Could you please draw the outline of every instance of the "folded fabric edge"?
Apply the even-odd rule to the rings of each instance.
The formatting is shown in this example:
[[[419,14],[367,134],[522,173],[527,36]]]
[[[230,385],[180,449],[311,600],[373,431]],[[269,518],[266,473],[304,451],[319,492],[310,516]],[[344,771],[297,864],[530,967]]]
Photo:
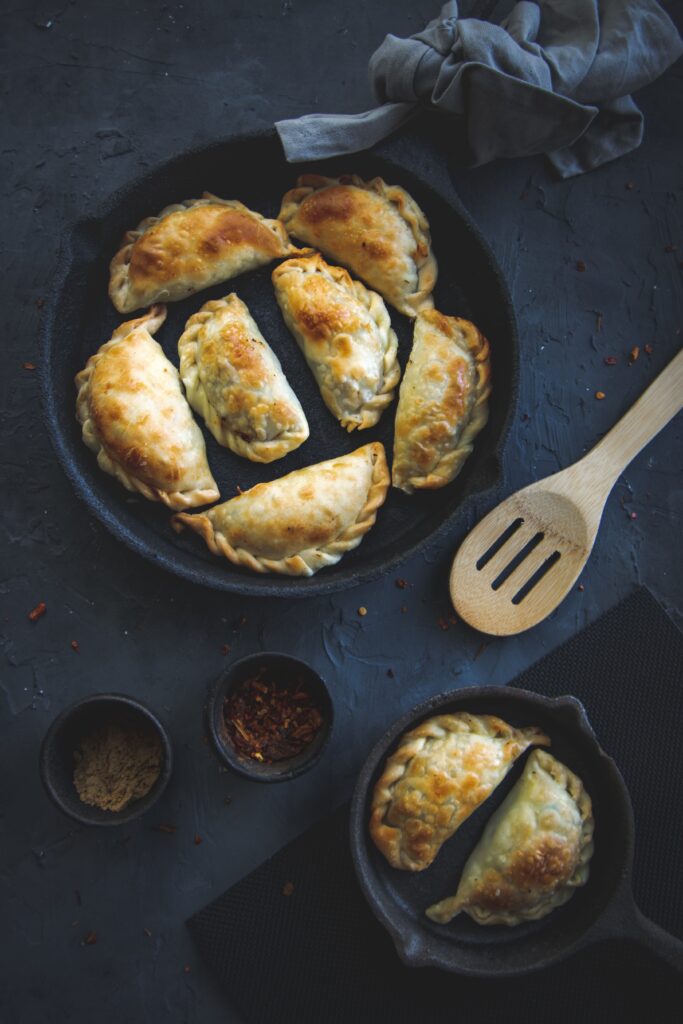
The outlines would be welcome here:
[[[388,103],[371,110],[356,114],[314,114],[275,122],[275,127],[281,142],[287,162],[295,163],[356,153],[370,148],[407,122],[416,112],[418,105],[411,103]]]

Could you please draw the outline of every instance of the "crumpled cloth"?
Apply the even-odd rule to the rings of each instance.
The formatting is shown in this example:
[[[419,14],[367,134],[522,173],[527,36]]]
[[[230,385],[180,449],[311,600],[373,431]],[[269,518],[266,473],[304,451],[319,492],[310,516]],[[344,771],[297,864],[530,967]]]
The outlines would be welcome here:
[[[562,177],[569,177],[597,167],[638,147],[643,137],[643,115],[629,95],[659,77],[683,52],[683,41],[666,12],[653,0],[520,0],[501,24],[458,16],[458,2],[450,0],[424,30],[406,39],[389,34],[370,59],[370,75],[377,97],[384,105],[357,115],[315,114],[275,123],[289,162],[323,158],[362,151],[389,135],[425,104],[464,119],[472,167],[499,158],[545,153]]]

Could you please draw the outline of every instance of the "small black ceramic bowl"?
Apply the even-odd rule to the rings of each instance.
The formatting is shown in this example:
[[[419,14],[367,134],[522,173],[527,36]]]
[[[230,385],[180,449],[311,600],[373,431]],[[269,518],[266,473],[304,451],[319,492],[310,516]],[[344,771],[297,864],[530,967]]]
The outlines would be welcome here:
[[[333,705],[325,683],[312,667],[302,661],[281,653],[263,652],[242,659],[231,664],[210,687],[205,708],[207,729],[218,757],[234,771],[253,781],[264,782],[281,782],[291,780],[312,768],[320,758],[329,738],[333,721]],[[263,763],[239,753],[229,737],[224,718],[224,704],[227,697],[245,681],[257,677],[266,682],[276,682],[281,685],[304,684],[321,713],[323,723],[312,742],[296,756],[271,763]]]
[[[172,750],[169,736],[164,726],[153,711],[132,697],[121,694],[105,693],[83,698],[61,712],[54,721],[45,736],[40,750],[40,772],[42,781],[49,797],[64,813],[82,824],[108,826],[125,824],[145,813],[158,799],[165,789],[172,771]],[[142,797],[133,800],[120,811],[111,811],[87,804],[80,799],[73,780],[75,761],[74,752],[87,734],[102,726],[119,723],[147,726],[157,732],[162,744],[163,760],[159,777],[148,793]]]

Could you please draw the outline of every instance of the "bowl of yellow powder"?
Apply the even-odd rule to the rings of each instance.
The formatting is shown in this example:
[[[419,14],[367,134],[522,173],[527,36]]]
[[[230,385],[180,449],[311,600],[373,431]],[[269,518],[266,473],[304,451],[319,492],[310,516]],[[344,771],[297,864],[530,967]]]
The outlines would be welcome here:
[[[52,724],[43,741],[40,756],[41,777],[48,795],[64,813],[84,824],[115,825],[126,823],[146,812],[160,797],[170,777],[172,764],[172,749],[167,731],[155,713],[136,699],[122,694],[100,694],[86,697],[62,711]]]

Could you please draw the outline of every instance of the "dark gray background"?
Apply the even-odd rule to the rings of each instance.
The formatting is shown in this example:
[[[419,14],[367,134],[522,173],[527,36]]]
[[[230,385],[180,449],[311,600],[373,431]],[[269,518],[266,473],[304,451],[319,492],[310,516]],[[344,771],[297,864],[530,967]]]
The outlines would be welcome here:
[[[411,586],[401,591],[392,577],[334,597],[296,602],[245,600],[204,592],[158,571],[115,543],[76,500],[55,459],[40,415],[38,375],[21,364],[38,361],[39,301],[48,287],[61,234],[117,187],[187,148],[310,111],[355,111],[371,106],[366,60],[388,30],[404,36],[418,30],[439,8],[432,0],[369,3],[365,0],[232,0],[142,5],[131,0],[2,4],[2,266],[3,370],[1,384],[3,488],[1,602],[0,918],[4,926],[0,974],[0,1020],[14,1024],[95,1020],[103,1022],[239,1021],[194,954],[183,920],[347,796],[368,746],[399,713],[436,691],[472,683],[504,683],[642,582],[681,623],[681,423],[670,426],[633,464],[615,487],[583,584],[546,623],[520,638],[488,641],[460,624],[441,629],[437,620],[449,612],[446,577],[458,536],[405,563],[399,573]],[[582,178],[559,183],[540,157],[466,172],[448,158],[460,195],[494,248],[509,283],[519,319],[522,359],[521,404],[508,449],[507,486],[509,491],[572,462],[598,439],[680,347],[683,322],[681,294],[683,161],[681,64],[637,97],[646,115],[646,139],[639,152]],[[149,818],[112,833],[75,828],[45,799],[37,773],[38,743],[53,717],[76,697],[110,688],[138,695],[166,714],[178,754],[175,774],[165,797]],[[338,709],[335,736],[319,768],[292,784],[269,789],[222,773],[202,737],[201,706],[205,688],[230,659],[260,649],[282,649],[309,660],[328,680]],[[42,599],[49,611],[36,625],[26,615]],[[151,830],[158,821],[178,825],[173,836]],[[634,366],[626,358],[633,344],[642,349]],[[96,945],[80,944],[90,930],[98,932]]]

